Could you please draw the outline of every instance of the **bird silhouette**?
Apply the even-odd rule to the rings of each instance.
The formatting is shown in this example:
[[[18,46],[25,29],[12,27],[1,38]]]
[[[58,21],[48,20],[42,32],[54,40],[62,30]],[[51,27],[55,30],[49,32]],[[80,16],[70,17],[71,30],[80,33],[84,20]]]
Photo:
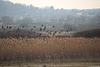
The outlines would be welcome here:
[[[3,24],[2,26],[2,30],[4,28]]]
[[[63,31],[62,29],[61,32]]]
[[[36,26],[33,27],[36,28]]]
[[[22,26],[23,29],[25,26]]]
[[[40,26],[40,31],[42,31],[42,28]]]
[[[69,30],[66,30],[67,33]]]
[[[19,28],[16,30],[21,30]]]
[[[69,29],[72,30],[72,28]]]
[[[55,27],[53,24],[53,29]]]
[[[41,26],[43,27],[45,25],[42,24]]]
[[[8,27],[7,25],[6,29],[10,28]]]
[[[13,27],[11,26],[8,28],[11,29]]]
[[[33,30],[32,28],[31,31]]]

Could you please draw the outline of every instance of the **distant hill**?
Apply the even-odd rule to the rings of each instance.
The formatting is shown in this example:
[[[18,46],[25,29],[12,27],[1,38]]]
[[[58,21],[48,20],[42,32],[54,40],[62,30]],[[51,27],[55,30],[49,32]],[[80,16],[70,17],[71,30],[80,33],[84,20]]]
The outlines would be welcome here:
[[[6,1],[0,0],[0,26],[5,25],[15,25],[19,26],[23,25],[27,27],[30,26],[35,25],[40,26],[42,24],[46,24],[44,25],[50,26],[54,25],[60,27],[62,29],[66,29],[64,30],[72,28],[73,31],[80,30],[78,31],[83,30],[91,29],[100,28],[100,8],[96,9],[85,9],[81,10],[77,9],[54,9],[54,6],[44,8],[40,8],[32,6],[33,5],[28,5],[17,3],[15,3],[15,4],[9,1]]]
[[[13,4],[12,2],[8,1],[6,1],[0,0],[0,16],[8,15],[11,16],[30,16],[38,18],[41,17],[46,18],[50,18],[58,16],[74,15],[78,14],[77,15],[85,14],[83,15],[100,15],[100,9],[87,9],[83,10],[73,9],[54,9],[54,7],[53,6],[44,8],[43,9],[41,8],[35,7],[31,5],[27,6],[27,5],[17,3]]]

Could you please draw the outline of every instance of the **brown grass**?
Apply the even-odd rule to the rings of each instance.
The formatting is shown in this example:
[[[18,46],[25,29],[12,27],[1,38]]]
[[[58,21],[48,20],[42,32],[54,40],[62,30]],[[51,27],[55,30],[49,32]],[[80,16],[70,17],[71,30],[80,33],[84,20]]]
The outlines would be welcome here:
[[[74,37],[82,37],[91,38],[96,37],[100,37],[100,29],[90,29],[92,30],[87,30],[74,33]]]
[[[47,60],[50,61],[55,60],[59,61],[63,60],[66,61],[73,60],[90,61],[100,61],[100,38],[71,38],[73,37],[67,38],[59,38],[54,37],[50,38],[20,38],[18,39],[14,38],[0,39],[0,62],[9,61],[43,61]]]

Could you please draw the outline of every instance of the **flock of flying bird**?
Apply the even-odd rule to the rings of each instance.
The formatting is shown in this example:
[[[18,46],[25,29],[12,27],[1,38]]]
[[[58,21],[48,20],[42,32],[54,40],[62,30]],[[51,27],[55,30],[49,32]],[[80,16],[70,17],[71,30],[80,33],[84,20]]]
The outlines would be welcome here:
[[[53,31],[49,29],[50,30],[47,30],[47,26],[46,26],[42,24],[39,28],[39,29],[39,33],[35,32],[37,31],[35,31],[37,26],[32,26],[34,27],[29,30],[26,30],[28,35],[32,34],[39,34],[36,36],[42,36],[43,34],[44,33],[40,33],[41,32],[44,32],[50,35],[55,36],[56,32],[57,33],[61,34],[63,31],[64,30],[57,31]],[[8,30],[7,33],[7,34],[13,32],[10,30],[14,28],[11,26],[6,26],[6,28],[3,24],[1,29],[4,31]],[[20,33],[25,27],[26,26],[21,26],[21,28],[18,27],[15,32],[16,33],[19,35],[20,35]],[[68,29],[64,32],[68,32],[72,30],[72,29],[71,27],[68,31]],[[53,25],[52,28],[54,29],[56,26]]]

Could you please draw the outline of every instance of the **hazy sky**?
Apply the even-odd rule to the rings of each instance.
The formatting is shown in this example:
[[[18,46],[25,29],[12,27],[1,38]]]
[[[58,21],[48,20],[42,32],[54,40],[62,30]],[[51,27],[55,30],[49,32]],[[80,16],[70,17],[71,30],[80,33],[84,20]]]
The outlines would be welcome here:
[[[74,8],[79,9],[89,9],[96,8],[100,8],[100,0],[8,0],[15,3],[20,3],[29,5],[32,4],[33,6],[40,7],[51,6],[55,6],[53,7],[58,8],[71,9],[76,9]]]

